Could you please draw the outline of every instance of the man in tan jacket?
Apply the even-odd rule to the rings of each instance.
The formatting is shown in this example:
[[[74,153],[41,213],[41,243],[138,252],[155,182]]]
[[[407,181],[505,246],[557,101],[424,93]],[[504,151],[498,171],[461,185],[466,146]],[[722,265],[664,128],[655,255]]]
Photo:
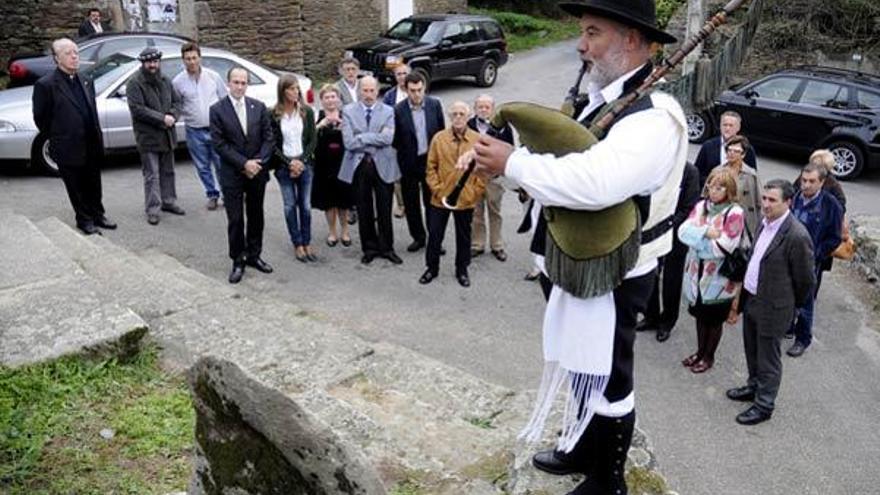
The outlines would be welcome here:
[[[456,101],[449,108],[448,115],[451,123],[450,127],[435,134],[431,142],[427,158],[426,181],[431,191],[431,207],[427,210],[428,240],[426,255],[427,268],[418,281],[422,284],[428,284],[438,276],[441,246],[450,214],[454,218],[456,237],[456,279],[462,287],[471,286],[467,269],[470,263],[471,225],[475,203],[484,195],[486,182],[472,174],[462,190],[454,209],[445,207],[442,199],[451,193],[463,172],[456,169],[456,162],[461,155],[472,149],[473,145],[479,137],[479,133],[467,127],[467,122],[471,112],[469,107],[465,102]]]

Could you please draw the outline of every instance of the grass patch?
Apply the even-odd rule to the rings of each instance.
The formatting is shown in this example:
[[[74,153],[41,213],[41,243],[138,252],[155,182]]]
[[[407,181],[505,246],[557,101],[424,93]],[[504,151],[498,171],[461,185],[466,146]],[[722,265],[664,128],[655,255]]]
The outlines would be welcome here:
[[[530,49],[577,37],[580,29],[576,19],[571,17],[561,20],[534,17],[529,15],[488,9],[470,8],[469,13],[491,16],[500,23],[504,31],[508,45],[508,51],[512,53]]]
[[[190,471],[190,457],[195,416],[186,383],[182,377],[165,373],[158,366],[157,351],[150,347],[125,364],[114,359],[98,361],[72,357],[14,370],[0,367],[0,492],[12,494],[74,493],[79,494],[161,494],[186,489]],[[99,433],[107,428],[114,431],[114,437],[106,439]]]

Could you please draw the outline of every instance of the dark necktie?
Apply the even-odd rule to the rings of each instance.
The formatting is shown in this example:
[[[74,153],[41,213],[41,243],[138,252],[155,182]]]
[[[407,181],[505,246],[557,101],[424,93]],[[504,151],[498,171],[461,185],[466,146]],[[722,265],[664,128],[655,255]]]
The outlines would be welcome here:
[[[369,127],[371,120],[371,114],[372,110],[371,108],[367,108],[365,118],[367,126]]]

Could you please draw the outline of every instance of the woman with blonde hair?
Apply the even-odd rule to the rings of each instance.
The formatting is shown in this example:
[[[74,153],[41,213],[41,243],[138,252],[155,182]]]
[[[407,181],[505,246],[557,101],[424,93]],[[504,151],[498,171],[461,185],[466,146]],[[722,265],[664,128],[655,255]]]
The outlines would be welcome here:
[[[316,139],[314,111],[304,102],[298,79],[290,74],[283,74],[279,80],[277,88],[277,103],[272,112],[272,123],[275,140],[274,161],[275,173],[282,195],[285,219],[291,241],[294,246],[296,260],[303,262],[318,260],[310,245],[311,237],[310,193],[313,174],[312,162]]]
[[[329,247],[335,247],[339,241],[346,247],[352,245],[349,232],[348,213],[353,204],[353,193],[350,185],[338,179],[338,175],[344,154],[344,146],[341,128],[342,124],[342,98],[339,90],[335,85],[325,84],[318,93],[322,108],[318,113],[317,142],[315,153],[315,172],[314,189],[312,197],[312,207],[324,211],[328,226],[328,235],[326,242]]]
[[[731,169],[716,166],[708,177],[702,200],[695,205],[689,216],[678,229],[678,238],[690,248],[686,258],[684,276],[684,295],[689,305],[689,313],[695,317],[698,346],[697,351],[683,360],[682,364],[695,373],[705,372],[713,366],[715,353],[721,339],[723,324],[728,318],[740,284],[729,279],[720,273],[720,268],[724,261],[727,253],[732,253],[740,244],[744,229],[744,209],[733,201],[737,196],[737,181]]]

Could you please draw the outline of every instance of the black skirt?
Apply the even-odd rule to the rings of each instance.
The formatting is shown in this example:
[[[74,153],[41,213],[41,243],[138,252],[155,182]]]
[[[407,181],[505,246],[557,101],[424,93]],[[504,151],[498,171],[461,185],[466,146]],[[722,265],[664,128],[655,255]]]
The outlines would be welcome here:
[[[314,177],[311,194],[311,207],[324,211],[335,208],[344,209],[350,209],[353,205],[353,191],[351,185],[337,179],[340,169],[344,154],[344,148],[341,130],[334,128],[325,127],[318,130],[315,154]]]
[[[710,304],[703,303],[699,295],[695,304],[691,305],[688,310],[690,314],[701,321],[711,325],[715,325],[722,324],[727,318],[732,304],[732,300]]]

